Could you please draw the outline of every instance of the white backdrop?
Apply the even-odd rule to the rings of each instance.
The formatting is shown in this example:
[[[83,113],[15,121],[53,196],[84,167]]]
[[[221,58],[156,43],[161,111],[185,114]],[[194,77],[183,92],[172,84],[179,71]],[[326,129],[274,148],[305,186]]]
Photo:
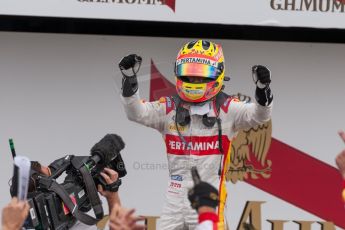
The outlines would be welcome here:
[[[7,15],[43,16],[54,17],[91,18],[138,20],[180,22],[207,23],[232,24],[238,25],[283,26],[326,28],[345,28],[345,6],[339,2],[345,0],[257,0],[253,1],[247,0],[32,0],[28,1],[14,0],[0,0],[0,14]]]
[[[66,154],[88,155],[90,147],[107,133],[116,133],[122,136],[127,145],[123,152],[129,175],[123,180],[121,197],[125,206],[137,208],[139,214],[150,215],[159,215],[162,208],[167,176],[165,148],[160,133],[128,121],[121,106],[119,96],[120,76],[116,66],[121,57],[130,53],[137,53],[144,58],[140,79],[141,96],[148,99],[149,87],[150,58],[154,61],[163,75],[173,82],[172,64],[179,48],[190,39],[135,37],[10,33],[0,32],[0,106],[1,110],[0,129],[1,177],[0,204],[2,208],[10,199],[7,183],[12,173],[12,161],[7,138],[13,138],[17,152],[46,164]],[[255,88],[252,81],[250,72],[252,64],[262,64],[269,66],[273,74],[272,89],[275,97],[273,117],[273,137],[286,143],[334,167],[334,157],[344,146],[337,134],[337,130],[345,128],[345,110],[344,103],[345,93],[344,62],[345,44],[335,44],[299,43],[215,40],[223,45],[226,61],[227,74],[231,76],[231,82],[227,86],[227,92],[240,92],[253,96]],[[250,200],[265,201],[262,212],[263,218],[263,229],[268,229],[270,225],[264,220],[269,219],[302,220],[319,220],[319,218],[282,200],[245,183],[237,183],[236,185],[228,184],[229,192],[229,207],[228,216],[232,230],[236,227],[246,201]],[[298,229],[296,223],[286,223],[286,229]],[[147,168],[147,164],[156,164],[154,169]]]

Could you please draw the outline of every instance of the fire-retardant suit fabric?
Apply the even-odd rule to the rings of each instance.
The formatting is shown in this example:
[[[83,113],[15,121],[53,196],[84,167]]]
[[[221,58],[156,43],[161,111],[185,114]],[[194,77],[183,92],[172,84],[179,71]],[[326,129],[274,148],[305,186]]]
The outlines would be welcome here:
[[[193,210],[187,197],[188,190],[193,186],[193,181],[191,175],[191,167],[196,166],[202,180],[209,183],[219,190],[220,203],[218,209],[219,222],[224,222],[224,211],[227,196],[225,182],[225,173],[230,161],[231,142],[239,130],[249,128],[268,121],[271,117],[272,103],[268,106],[262,106],[256,103],[247,103],[237,100],[237,98],[227,97],[220,107],[219,116],[221,120],[223,154],[219,149],[219,133],[217,123],[211,128],[207,127],[203,124],[201,115],[191,115],[191,122],[186,126],[178,126],[180,132],[185,139],[185,142],[180,138],[176,129],[174,118],[175,116],[175,104],[172,97],[164,97],[157,101],[147,102],[141,100],[137,91],[133,96],[127,97],[121,97],[128,119],[157,130],[161,133],[166,146],[169,172],[169,180],[166,195],[166,200],[160,220],[159,229],[165,230],[182,229],[195,229],[198,222],[198,216],[195,210]],[[211,109],[207,116],[215,116],[217,109],[215,103],[211,103]]]

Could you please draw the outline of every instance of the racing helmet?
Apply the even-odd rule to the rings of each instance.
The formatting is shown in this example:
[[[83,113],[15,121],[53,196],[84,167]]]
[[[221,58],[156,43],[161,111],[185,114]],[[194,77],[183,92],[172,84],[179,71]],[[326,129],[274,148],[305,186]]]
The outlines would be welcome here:
[[[224,66],[224,57],[222,47],[218,44],[204,40],[196,40],[198,41],[193,41],[186,44],[182,47],[177,56],[175,64],[175,71],[176,89],[178,94],[183,101],[195,103],[199,103],[207,101],[216,96],[221,90],[223,85],[225,69]]]

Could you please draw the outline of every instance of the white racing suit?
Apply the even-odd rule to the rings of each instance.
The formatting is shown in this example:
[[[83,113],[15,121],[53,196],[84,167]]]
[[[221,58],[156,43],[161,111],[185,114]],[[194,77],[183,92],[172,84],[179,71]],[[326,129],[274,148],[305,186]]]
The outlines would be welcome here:
[[[162,98],[158,101],[150,102],[145,102],[140,99],[138,92],[131,97],[121,97],[128,119],[155,129],[161,133],[165,142],[167,154],[169,171],[169,177],[168,188],[166,194],[166,201],[160,221],[159,229],[165,230],[176,229],[195,229],[198,221],[198,216],[195,210],[192,209],[187,196],[189,190],[193,185],[193,181],[191,177],[191,167],[196,166],[202,180],[209,183],[219,189],[220,203],[218,207],[219,222],[224,222],[224,211],[226,198],[225,173],[230,161],[231,140],[236,136],[238,130],[252,127],[270,120],[272,103],[268,106],[262,106],[256,103],[246,103],[238,101],[236,98],[228,97],[221,105],[219,111],[219,117],[221,120],[223,155],[219,149],[219,132],[217,124],[210,128],[206,127],[202,122],[202,115],[191,115],[191,120],[188,126],[179,126],[180,133],[185,137],[185,143],[179,136],[177,132],[174,119],[175,113],[175,104],[171,97]],[[216,107],[215,103],[211,103],[211,109],[207,116],[215,116],[216,111]]]

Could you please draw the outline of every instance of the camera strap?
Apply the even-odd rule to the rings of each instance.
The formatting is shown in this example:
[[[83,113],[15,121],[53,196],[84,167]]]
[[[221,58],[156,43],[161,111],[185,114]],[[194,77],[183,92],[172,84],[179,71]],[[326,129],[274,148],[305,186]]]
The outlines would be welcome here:
[[[98,193],[96,186],[92,177],[90,173],[89,172],[88,168],[84,165],[79,170],[82,175],[86,190],[92,207],[94,211],[95,215],[98,220],[101,220],[103,217],[104,216],[102,204],[100,199]]]
[[[74,217],[83,223],[89,225],[95,225],[100,220],[80,211],[79,210],[78,208],[73,202],[69,195],[63,187],[54,180],[51,180],[51,183],[48,189],[54,192],[61,198],[64,203],[68,208],[71,212]]]
[[[103,210],[96,186],[91,175],[85,165],[84,165],[79,168],[79,171],[82,175],[86,190],[89,199],[95,214],[96,218],[93,217],[83,212],[79,211],[78,207],[75,205],[67,192],[62,185],[58,184],[55,180],[50,177],[43,177],[40,181],[40,185],[54,192],[59,196],[75,218],[87,225],[95,225],[98,221],[102,219],[104,214]],[[64,158],[56,161],[54,165],[56,169],[53,174],[55,175],[59,175],[69,167],[71,163],[70,158]],[[73,157],[74,163],[79,163],[83,161],[78,162],[80,159]],[[75,169],[75,164],[72,164]]]

